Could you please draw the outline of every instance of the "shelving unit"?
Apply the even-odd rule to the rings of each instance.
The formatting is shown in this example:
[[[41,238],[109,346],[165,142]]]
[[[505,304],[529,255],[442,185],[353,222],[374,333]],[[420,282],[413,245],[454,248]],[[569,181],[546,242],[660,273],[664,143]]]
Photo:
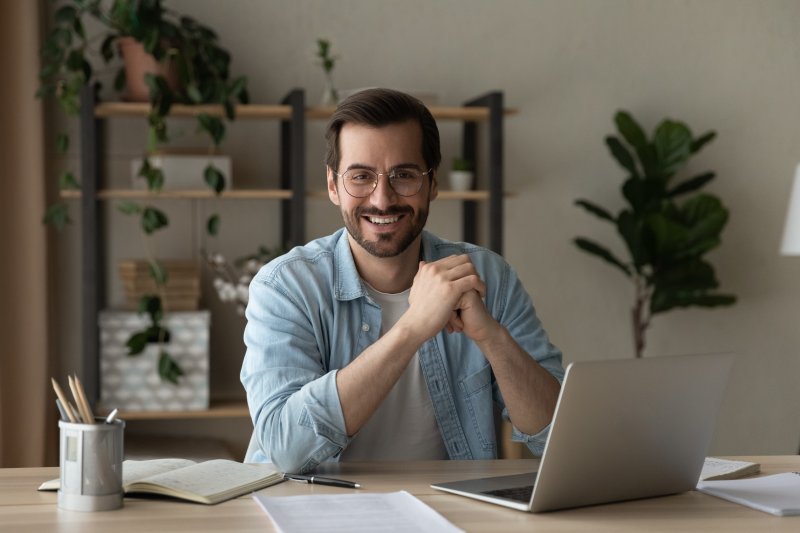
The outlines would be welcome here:
[[[277,120],[280,125],[280,189],[231,189],[217,195],[208,190],[189,190],[152,192],[135,189],[107,189],[102,171],[104,128],[106,120],[121,117],[147,117],[150,104],[121,102],[100,103],[91,87],[84,87],[81,97],[81,191],[63,191],[62,198],[80,200],[82,221],[81,254],[83,369],[82,380],[91,404],[96,405],[99,394],[99,332],[96,316],[105,303],[105,223],[101,203],[113,199],[167,200],[184,199],[193,201],[224,200],[276,200],[280,202],[282,239],[286,247],[305,243],[306,198],[327,197],[325,190],[305,190],[305,125],[307,121],[328,119],[334,111],[334,107],[306,107],[304,90],[293,89],[279,105],[240,105],[235,107],[237,120]],[[504,189],[503,182],[503,117],[517,112],[512,109],[504,109],[502,92],[492,92],[457,107],[434,106],[429,108],[436,120],[463,121],[462,157],[478,162],[478,130],[480,124],[487,128],[488,189],[462,192],[440,190],[439,200],[463,201],[462,226],[463,241],[477,242],[477,202],[488,202],[488,248],[502,254]],[[125,418],[135,420],[248,417],[245,401],[214,401],[213,397],[210,409],[201,411],[123,413]],[[174,117],[192,117],[204,113],[214,116],[224,116],[222,106],[202,105],[198,106],[174,105],[169,114]]]

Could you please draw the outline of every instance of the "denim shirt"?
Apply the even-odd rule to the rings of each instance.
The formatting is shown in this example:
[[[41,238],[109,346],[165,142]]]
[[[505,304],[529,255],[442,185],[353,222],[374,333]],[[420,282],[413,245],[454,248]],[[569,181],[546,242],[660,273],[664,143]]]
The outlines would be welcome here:
[[[248,460],[273,463],[283,471],[307,472],[323,461],[337,460],[349,441],[336,385],[336,373],[379,339],[382,309],[369,297],[354,263],[346,230],[341,230],[297,248],[265,265],[251,281],[244,336],[246,351],[240,378],[246,390],[258,451]],[[448,334],[444,329],[419,348],[419,360],[434,407],[435,416],[450,459],[491,459],[497,457],[493,403],[498,405],[506,421],[509,417],[490,365],[473,341],[462,333]],[[549,341],[526,292],[513,269],[499,255],[478,246],[446,241],[423,231],[422,256],[428,263],[452,255],[467,254],[486,285],[485,303],[489,313],[507,329],[516,342],[558,380],[563,381],[561,354]],[[534,454],[541,455],[550,425],[533,436],[513,428],[512,439],[526,443]]]

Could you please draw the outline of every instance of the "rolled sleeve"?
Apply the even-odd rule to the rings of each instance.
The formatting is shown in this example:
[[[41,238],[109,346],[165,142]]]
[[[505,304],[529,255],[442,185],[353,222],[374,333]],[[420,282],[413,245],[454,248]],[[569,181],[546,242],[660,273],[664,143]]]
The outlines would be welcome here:
[[[244,338],[247,347],[240,377],[246,392],[256,440],[265,457],[283,471],[298,472],[310,470],[323,461],[338,454],[348,443],[343,416],[336,386],[336,370],[328,370],[319,348],[317,333],[307,310],[267,276],[257,276],[250,285],[250,299],[246,312],[247,322]]]

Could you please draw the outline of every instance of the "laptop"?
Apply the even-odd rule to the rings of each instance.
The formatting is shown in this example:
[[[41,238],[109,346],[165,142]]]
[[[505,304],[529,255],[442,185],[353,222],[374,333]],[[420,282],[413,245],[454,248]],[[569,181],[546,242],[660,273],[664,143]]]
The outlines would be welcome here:
[[[705,354],[591,362],[576,362],[568,366],[538,472],[433,484],[432,488],[523,511],[540,512],[679,493],[695,489],[708,450],[733,360],[731,354]]]

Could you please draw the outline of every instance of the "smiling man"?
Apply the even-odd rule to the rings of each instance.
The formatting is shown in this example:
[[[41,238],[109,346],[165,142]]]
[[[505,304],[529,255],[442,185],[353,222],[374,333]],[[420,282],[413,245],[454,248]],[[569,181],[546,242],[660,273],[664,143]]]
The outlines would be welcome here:
[[[272,462],[286,472],[305,472],[328,460],[394,460],[486,459],[497,457],[493,406],[512,422],[514,440],[525,442],[534,454],[541,455],[563,376],[560,352],[551,344],[516,273],[499,255],[475,245],[445,241],[424,230],[431,202],[437,195],[437,172],[441,157],[437,124],[423,103],[405,94],[387,89],[362,90],[341,103],[328,124],[326,161],[328,197],[341,211],[346,228],[293,250],[265,265],[251,283],[245,337],[247,349],[241,375],[255,429],[246,461]]]

